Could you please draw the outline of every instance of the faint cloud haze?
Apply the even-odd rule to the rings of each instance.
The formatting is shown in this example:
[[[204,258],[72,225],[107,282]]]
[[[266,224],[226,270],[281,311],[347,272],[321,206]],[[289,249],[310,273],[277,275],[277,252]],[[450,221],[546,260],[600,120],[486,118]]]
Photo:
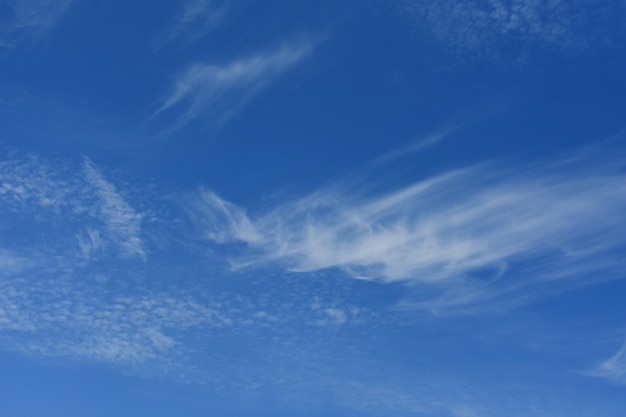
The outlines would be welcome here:
[[[52,28],[65,14],[69,9],[74,0],[8,0],[5,2],[10,12],[9,16],[3,21],[0,27],[0,46],[13,46],[18,39],[25,38],[31,38],[40,36]]]
[[[180,41],[186,43],[191,43],[198,40],[217,27],[225,18],[231,6],[231,2],[227,1],[203,0],[189,0],[183,4],[179,13],[165,31],[164,31],[156,38],[155,42],[157,49],[161,48],[169,44]]]
[[[400,2],[404,15],[421,34],[432,37],[460,58],[484,57],[500,60],[523,60],[528,46],[532,44],[554,47],[567,50],[591,50],[618,42],[624,34],[621,23],[626,15],[626,8],[621,0],[597,1],[579,1],[561,0],[549,1],[523,0],[503,1],[499,0],[458,2],[451,0],[436,1],[432,0],[404,0]]]
[[[624,344],[613,356],[601,363],[594,369],[585,373],[586,375],[594,377],[604,378],[617,384],[626,385],[626,344]]]

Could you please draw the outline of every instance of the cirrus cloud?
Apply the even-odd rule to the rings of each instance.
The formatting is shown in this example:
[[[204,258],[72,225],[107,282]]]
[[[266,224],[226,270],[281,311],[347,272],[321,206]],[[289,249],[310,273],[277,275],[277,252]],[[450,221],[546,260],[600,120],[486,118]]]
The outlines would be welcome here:
[[[485,164],[440,174],[388,192],[358,192],[344,184],[328,187],[303,197],[293,199],[252,215],[242,208],[223,200],[211,191],[201,190],[190,204],[195,217],[204,228],[204,237],[217,243],[240,242],[244,245],[232,260],[235,269],[268,263],[290,271],[309,272],[337,268],[354,278],[388,282],[398,281],[438,289],[437,296],[413,303],[414,306],[431,309],[460,307],[504,295],[523,300],[535,286],[583,285],[589,280],[620,278],[620,251],[626,247],[626,222],[621,214],[626,210],[626,177],[621,166],[577,158],[566,158],[529,166],[506,167],[495,164]]]

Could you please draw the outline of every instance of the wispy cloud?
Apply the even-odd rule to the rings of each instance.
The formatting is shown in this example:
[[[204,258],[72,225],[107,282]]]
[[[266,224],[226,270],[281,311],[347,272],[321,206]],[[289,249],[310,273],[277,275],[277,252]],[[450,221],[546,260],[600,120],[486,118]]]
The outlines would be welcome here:
[[[389,192],[364,194],[340,184],[279,205],[255,216],[248,216],[244,210],[205,191],[192,203],[196,213],[205,213],[203,223],[208,238],[217,242],[240,241],[248,247],[233,261],[236,268],[270,263],[292,271],[309,272],[338,267],[354,278],[387,282],[402,281],[437,289],[439,295],[413,305],[431,309],[461,307],[494,297],[508,294],[510,298],[524,299],[520,292],[538,283],[550,283],[555,286],[584,282],[595,274],[602,273],[605,280],[614,277],[620,262],[618,252],[626,247],[626,222],[620,214],[626,210],[626,178],[621,168],[610,169],[611,165],[574,158],[514,168],[488,164],[444,173]]]
[[[158,109],[154,112],[153,117],[165,112],[180,110],[173,128],[177,129],[200,117],[211,122],[218,123],[224,122],[236,112],[250,99],[282,73],[293,67],[312,53],[314,46],[312,42],[301,42],[296,44],[286,45],[271,51],[243,58],[223,65],[207,64],[195,64],[182,73],[178,78]]]
[[[104,179],[102,175],[96,167],[87,157],[84,162],[84,168],[87,180],[95,189],[101,203],[98,208],[99,213],[101,217],[106,223],[110,238],[116,242],[125,257],[130,258],[137,256],[145,259],[146,254],[143,242],[140,237],[142,216],[129,206],[123,198],[117,191],[114,185]],[[100,239],[89,239],[93,242],[97,242]]]
[[[93,254],[103,250],[105,246],[105,243],[98,230],[88,228],[83,232],[75,234],[79,244],[80,250],[82,254],[85,259],[90,259],[93,255]]]
[[[203,228],[203,237],[221,243],[226,243],[236,241],[257,242],[263,240],[248,217],[245,210],[220,198],[217,194],[209,190],[203,190],[193,196],[193,201],[186,206],[187,211],[196,224],[200,224]],[[205,210],[204,207],[211,207],[210,211]],[[212,227],[219,224],[219,228]]]
[[[624,344],[613,356],[598,365],[595,369],[585,372],[586,375],[594,377],[604,378],[615,383],[622,385],[626,385],[626,344]]]
[[[405,147],[391,151],[377,158],[374,162],[376,164],[381,164],[388,163],[395,160],[427,149],[435,145],[448,137],[458,129],[454,126],[449,126],[449,127],[442,129],[431,134],[425,138],[417,141]]]
[[[74,0],[9,0],[5,2],[9,9],[10,14],[0,27],[0,46],[13,46],[15,41],[24,38],[31,38],[40,36],[52,28],[64,15],[70,7]]]
[[[176,41],[181,41],[185,43],[191,43],[201,38],[214,29],[221,23],[227,14],[231,7],[231,2],[227,1],[203,0],[189,0],[183,4],[180,12],[166,30],[157,37],[156,41],[156,47],[159,48]]]
[[[619,0],[609,1],[601,3],[561,0],[551,1],[519,0],[505,1],[499,0],[456,2],[449,0],[440,1],[426,0],[402,0],[401,5],[404,15],[426,36],[430,35],[442,45],[465,59],[476,55],[500,60],[517,61],[525,59],[524,55],[532,45],[552,46],[560,49],[573,50],[591,49],[610,45],[622,35],[619,22],[623,19],[626,11]]]

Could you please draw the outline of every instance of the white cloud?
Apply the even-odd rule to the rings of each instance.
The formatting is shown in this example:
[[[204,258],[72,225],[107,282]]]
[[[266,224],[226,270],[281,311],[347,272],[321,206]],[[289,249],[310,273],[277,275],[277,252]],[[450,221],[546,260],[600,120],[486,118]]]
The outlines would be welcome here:
[[[101,236],[99,231],[89,228],[88,227],[85,231],[76,235],[80,249],[81,253],[85,259],[89,259],[93,254],[103,250],[105,246],[105,242]]]
[[[164,207],[162,193],[143,187],[131,188],[87,159],[79,161],[31,156],[7,150],[0,161],[0,349],[13,351],[27,356],[67,361],[85,361],[105,363],[132,372],[166,374],[202,382],[214,377],[215,369],[226,375],[249,372],[240,362],[204,363],[206,357],[225,355],[232,335],[244,333],[256,334],[262,328],[260,339],[269,334],[287,343],[306,326],[318,333],[340,326],[363,321],[370,316],[366,308],[358,309],[337,298],[337,290],[306,289],[300,279],[291,287],[282,287],[268,277],[269,287],[253,281],[267,279],[256,275],[246,282],[262,291],[251,291],[246,285],[227,292],[220,283],[214,287],[208,281],[220,282],[238,275],[225,272],[220,261],[210,261],[187,247],[175,246],[174,239],[187,239],[174,207]],[[242,227],[247,215],[207,191],[197,201],[218,207],[214,221],[231,225],[223,235],[209,234],[207,238],[231,242],[235,239],[254,240],[254,229]],[[141,257],[146,252],[144,240],[153,230],[156,221],[168,242],[163,247],[149,246],[154,256],[147,257],[144,262],[120,262],[120,258]],[[315,313],[309,308],[313,291],[319,297]],[[202,355],[199,366],[189,362],[194,355]]]
[[[204,213],[203,225],[206,237],[217,242],[239,241],[248,245],[241,257],[232,261],[239,267],[270,263],[294,271],[309,272],[338,267],[354,278],[387,282],[400,281],[429,286],[442,291],[437,297],[412,304],[423,308],[458,307],[500,295],[519,296],[520,301],[525,298],[518,292],[538,283],[550,286],[573,285],[589,280],[614,278],[620,262],[617,252],[626,246],[626,221],[620,213],[626,212],[626,177],[619,169],[611,170],[610,165],[572,159],[523,167],[477,166],[438,175],[386,193],[363,195],[345,186],[330,187],[307,196],[289,201],[255,216],[248,217],[244,210],[211,194],[211,198],[198,198],[193,204],[195,213]]]
[[[193,198],[186,207],[190,216],[191,216],[195,223],[201,225],[203,232],[203,237],[221,243],[226,243],[235,241],[254,242],[260,241],[261,237],[243,209],[222,199],[215,193],[207,189],[203,189],[194,195]]]
[[[180,128],[196,118],[202,117],[208,120],[219,123],[225,121],[244,105],[247,101],[282,73],[291,68],[311,54],[313,47],[312,42],[302,42],[297,44],[285,45],[275,50],[243,58],[223,65],[205,64],[195,64],[182,73],[175,82],[169,93],[155,112],[153,117],[177,107],[181,107],[182,111],[173,128]]]

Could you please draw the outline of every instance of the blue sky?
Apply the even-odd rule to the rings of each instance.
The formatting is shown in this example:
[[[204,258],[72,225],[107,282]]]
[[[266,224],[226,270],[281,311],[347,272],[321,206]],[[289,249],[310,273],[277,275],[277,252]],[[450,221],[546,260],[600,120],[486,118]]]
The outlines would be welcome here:
[[[13,417],[84,416],[306,416],[543,417],[622,416],[626,405],[626,275],[623,264],[626,246],[626,9],[624,1],[297,0],[76,1],[2,0],[0,8],[0,415]]]

